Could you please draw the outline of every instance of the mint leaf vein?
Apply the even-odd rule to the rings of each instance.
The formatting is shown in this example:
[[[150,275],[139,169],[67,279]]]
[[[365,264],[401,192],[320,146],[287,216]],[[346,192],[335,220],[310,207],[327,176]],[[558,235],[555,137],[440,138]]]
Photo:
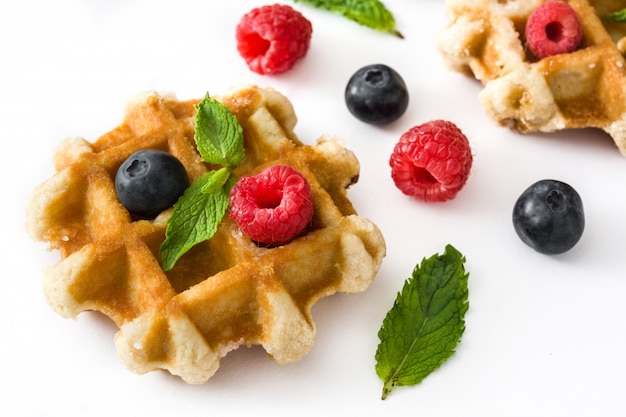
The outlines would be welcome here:
[[[235,117],[226,106],[210,97],[208,92],[203,101],[196,105],[195,138],[199,153],[205,162],[233,168],[239,165],[244,157],[243,140],[242,141],[243,133],[242,128]]]
[[[175,205],[167,224],[165,239],[160,248],[162,267],[165,272],[172,269],[179,258],[196,245],[213,237],[228,208],[230,191],[236,182],[232,170],[242,162],[245,155],[243,144],[243,131],[237,119],[226,106],[210,97],[208,92],[204,99],[196,105],[195,132],[194,138],[200,155],[205,162],[223,167],[208,172],[194,181]]]
[[[166,230],[166,238],[160,249],[164,271],[170,270],[181,256],[197,244],[209,239],[214,235],[228,207],[230,189],[234,184],[234,177],[229,177],[229,185],[213,189],[207,187],[220,171],[210,171],[194,181],[175,205]],[[211,192],[203,192],[203,189],[209,189]]]
[[[376,353],[376,372],[384,383],[382,397],[386,398],[395,386],[408,386],[418,384],[453,355],[465,328],[464,316],[468,308],[468,275],[464,268],[465,259],[452,245],[447,245],[443,255],[434,255],[416,266],[411,277],[405,281],[402,291],[398,294],[393,306],[387,314],[378,335],[380,340]]]

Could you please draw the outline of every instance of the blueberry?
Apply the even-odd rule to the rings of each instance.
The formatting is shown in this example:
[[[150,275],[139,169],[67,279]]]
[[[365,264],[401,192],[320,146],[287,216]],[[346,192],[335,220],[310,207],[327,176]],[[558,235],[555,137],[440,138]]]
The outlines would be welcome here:
[[[344,95],[346,104],[350,112],[358,119],[368,124],[381,125],[390,123],[401,117],[408,107],[409,97],[406,85],[401,76],[393,69],[383,64],[376,64],[363,67],[356,72],[350,79],[346,87]]]
[[[584,230],[585,222],[582,200],[576,190],[567,184],[556,180],[542,180],[535,183],[525,190],[515,203],[512,217],[515,230],[523,242],[540,253],[549,254],[558,254],[566,252],[578,242]]]
[[[118,169],[115,179],[115,185],[118,198],[123,205],[134,215],[144,218],[153,218],[162,211],[172,206],[184,192],[189,185],[189,179],[186,171],[182,163],[169,153],[162,151],[149,149],[136,152],[124,161]]]

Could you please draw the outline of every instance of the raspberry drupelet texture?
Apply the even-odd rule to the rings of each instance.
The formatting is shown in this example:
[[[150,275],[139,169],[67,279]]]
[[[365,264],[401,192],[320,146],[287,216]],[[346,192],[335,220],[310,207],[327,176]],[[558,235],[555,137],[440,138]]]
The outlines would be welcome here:
[[[292,68],[298,60],[304,57],[308,51],[312,34],[312,25],[302,14],[288,5],[274,4],[253,9],[242,17],[236,29],[237,49],[251,70],[260,74],[277,74],[285,72]]]
[[[525,30],[526,41],[529,48],[539,59],[558,54],[574,52],[580,45],[582,38],[582,27],[578,17],[574,9],[565,2],[560,0],[551,0],[537,7],[528,19]]]
[[[275,165],[267,168],[256,175],[242,177],[232,189],[230,195],[230,216],[244,233],[257,243],[270,246],[281,245],[289,242],[305,229],[313,217],[314,209],[310,185],[304,176],[298,171],[288,165]]]
[[[456,125],[451,122],[443,120],[435,120],[414,127],[405,132],[395,146],[390,159],[391,173],[392,178],[397,187],[405,194],[427,202],[440,202],[453,199],[463,187],[468,179],[473,159],[468,139]]]

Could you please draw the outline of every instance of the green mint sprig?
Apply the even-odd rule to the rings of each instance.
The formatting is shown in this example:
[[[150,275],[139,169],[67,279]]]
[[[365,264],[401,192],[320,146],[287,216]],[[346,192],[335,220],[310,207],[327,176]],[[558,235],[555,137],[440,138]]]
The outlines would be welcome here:
[[[616,12],[610,14],[603,17],[603,19],[620,23],[626,23],[626,8]]]
[[[389,33],[403,39],[403,35],[396,29],[396,23],[393,15],[380,0],[294,0],[295,3],[301,2],[306,3],[318,8],[336,12],[357,23],[376,30]]]
[[[393,306],[384,319],[382,326],[378,334],[380,341],[375,356],[377,374],[383,382],[382,400],[384,400],[396,386],[411,386],[419,383],[452,356],[465,328],[464,316],[469,307],[468,298],[468,274],[464,270],[465,257],[452,246],[447,244],[443,255],[434,255],[416,266],[411,277],[405,281],[402,291],[398,294]]]
[[[192,183],[175,205],[167,224],[166,237],[160,248],[163,269],[167,271],[173,268],[178,259],[195,245],[213,237],[228,208],[230,190],[237,181],[232,172],[242,161],[245,155],[243,144],[243,131],[236,118],[226,106],[210,97],[208,92],[204,99],[196,105],[195,132],[194,138],[199,152],[204,161],[210,164],[223,166],[222,168],[207,172]]]

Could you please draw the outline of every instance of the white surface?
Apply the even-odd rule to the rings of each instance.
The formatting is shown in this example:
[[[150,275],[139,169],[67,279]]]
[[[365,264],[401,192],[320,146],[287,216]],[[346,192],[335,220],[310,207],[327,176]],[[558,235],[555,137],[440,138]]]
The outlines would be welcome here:
[[[274,77],[254,75],[237,54],[233,31],[240,17],[254,7],[272,3],[259,1],[54,1],[3,2],[0,8],[0,92],[4,234],[1,258],[3,281],[0,299],[1,414],[14,416],[203,415],[349,415],[490,416],[614,416],[626,414],[625,296],[626,202],[626,162],[608,136],[593,131],[521,136],[491,124],[477,105],[479,83],[444,69],[433,38],[446,22],[443,0],[386,0],[406,38],[401,40],[357,25],[337,15],[296,4],[314,24],[313,40],[308,56],[289,73]],[[363,164],[360,180],[348,193],[361,214],[378,223],[386,238],[389,251],[378,276],[368,291],[355,295],[335,295],[316,304],[313,313],[317,328],[316,344],[304,360],[289,366],[276,365],[258,348],[242,348],[226,356],[216,376],[203,386],[189,386],[164,372],[134,375],[117,358],[113,344],[114,326],[97,314],[85,313],[76,320],[63,320],[46,305],[41,288],[42,271],[58,259],[43,244],[32,242],[24,231],[24,204],[32,188],[52,175],[51,152],[64,137],[81,135],[92,141],[118,124],[128,98],[146,89],[175,92],[181,99],[216,93],[243,82],[275,87],[291,98],[299,118],[297,133],[308,144],[324,132],[341,136]],[[397,388],[385,402],[380,399],[382,384],[374,371],[377,332],[396,295],[418,261],[442,250],[450,242],[467,257],[470,309],[466,317],[467,329],[454,357],[417,387]],[[444,204],[426,204],[410,200],[395,189],[389,176],[388,157],[399,136],[411,126],[437,117],[457,122],[470,139],[475,158],[471,179],[455,200]],[[529,184],[543,178],[561,179],[576,187],[585,202],[587,225],[582,241],[567,254],[552,258],[533,252],[516,237],[510,218],[515,199]],[[403,76],[412,94],[409,109],[403,118],[385,129],[368,126],[351,117],[342,99],[348,77],[361,66],[378,62],[392,66]]]

